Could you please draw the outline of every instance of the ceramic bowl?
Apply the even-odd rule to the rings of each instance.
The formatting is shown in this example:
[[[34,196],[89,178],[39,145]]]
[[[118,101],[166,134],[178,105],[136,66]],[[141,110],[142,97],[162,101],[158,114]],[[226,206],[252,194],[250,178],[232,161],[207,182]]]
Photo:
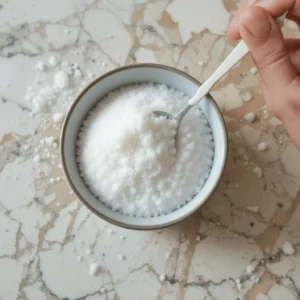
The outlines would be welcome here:
[[[179,209],[171,213],[157,217],[143,218],[128,216],[112,210],[100,202],[88,189],[80,175],[76,159],[76,143],[79,130],[89,111],[94,108],[99,101],[111,91],[126,85],[145,82],[149,82],[168,85],[192,97],[200,86],[199,82],[185,73],[173,68],[161,65],[153,64],[139,64],[123,67],[109,72],[95,80],[88,86],[83,91],[77,98],[71,107],[68,113],[63,126],[61,138],[61,154],[63,166],[67,179],[74,192],[84,205],[99,217],[115,225],[131,229],[144,230],[148,230],[161,228],[169,226],[179,222],[192,214],[207,201],[217,186],[219,182],[225,166],[227,155],[227,133],[222,115],[216,103],[210,95],[201,101],[200,106],[207,118],[213,132],[215,152],[212,168],[209,176],[201,191],[189,202]]]

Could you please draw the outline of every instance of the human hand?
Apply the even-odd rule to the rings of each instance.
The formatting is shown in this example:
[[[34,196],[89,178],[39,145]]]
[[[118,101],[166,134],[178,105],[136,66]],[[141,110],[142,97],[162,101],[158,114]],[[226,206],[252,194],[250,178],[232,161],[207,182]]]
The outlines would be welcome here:
[[[242,38],[248,46],[254,61],[260,73],[262,81],[262,87],[268,107],[273,114],[282,121],[289,134],[300,150],[300,39],[284,39],[280,26],[276,23],[275,19],[288,11],[288,18],[300,24],[300,0],[245,0],[245,1],[235,16],[228,30],[228,34],[232,39],[237,40]]]

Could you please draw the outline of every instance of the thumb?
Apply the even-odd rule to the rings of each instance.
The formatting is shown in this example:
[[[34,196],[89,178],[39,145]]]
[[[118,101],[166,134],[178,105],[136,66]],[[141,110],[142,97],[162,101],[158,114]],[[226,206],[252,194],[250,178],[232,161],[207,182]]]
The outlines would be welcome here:
[[[255,63],[258,68],[262,78],[264,86],[269,90],[273,91],[287,87],[292,83],[297,76],[296,71],[292,64],[287,50],[284,41],[283,35],[279,25],[276,22],[263,8],[256,6],[247,9],[242,17],[240,29],[240,33],[244,41],[245,41],[249,48]]]

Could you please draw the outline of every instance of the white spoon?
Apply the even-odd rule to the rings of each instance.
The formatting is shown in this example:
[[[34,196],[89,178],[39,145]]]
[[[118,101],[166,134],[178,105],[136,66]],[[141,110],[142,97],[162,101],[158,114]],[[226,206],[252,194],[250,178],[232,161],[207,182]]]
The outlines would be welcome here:
[[[215,84],[235,66],[249,51],[248,47],[244,41],[241,41],[236,47],[223,62],[219,67],[204,84],[203,83],[196,93],[189,101],[187,105],[178,113],[174,116],[168,113],[161,111],[154,111],[153,114],[157,117],[166,117],[164,118],[175,120],[177,124],[177,134],[179,129],[181,121],[191,108],[200,102],[209,92]],[[287,13],[277,19],[277,21],[282,27]]]

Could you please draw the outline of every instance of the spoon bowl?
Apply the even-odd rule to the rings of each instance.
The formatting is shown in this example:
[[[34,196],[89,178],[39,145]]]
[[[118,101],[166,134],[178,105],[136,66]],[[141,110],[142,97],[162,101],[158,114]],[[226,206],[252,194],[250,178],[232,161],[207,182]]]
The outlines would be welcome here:
[[[169,120],[174,120],[174,117],[170,114],[166,112],[162,111],[153,111],[153,115],[157,118],[159,118],[163,117]]]

